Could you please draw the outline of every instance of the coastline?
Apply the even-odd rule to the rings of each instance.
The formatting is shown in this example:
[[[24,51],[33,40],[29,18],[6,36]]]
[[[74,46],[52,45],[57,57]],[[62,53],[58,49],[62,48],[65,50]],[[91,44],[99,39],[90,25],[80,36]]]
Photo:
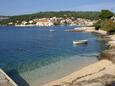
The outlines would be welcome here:
[[[90,64],[90,65],[83,68],[78,71],[76,71],[73,73],[67,76],[57,80],[49,82],[42,86],[105,86],[109,84],[110,86],[114,84],[111,82],[114,82],[115,78],[115,58],[114,60],[115,54],[114,55],[115,48],[114,50],[115,46],[115,35],[107,35],[107,32],[102,30],[97,30],[99,31],[93,30],[92,31],[90,27],[89,29],[85,30],[86,29],[82,29],[83,32],[87,32],[96,33],[102,35],[104,39],[106,42],[105,46],[107,46],[107,48],[103,51],[102,51],[98,57],[97,57],[99,61],[93,64]],[[76,30],[75,32],[77,32]]]
[[[100,86],[100,85],[97,84],[102,84],[101,86],[105,86],[106,85],[102,85],[104,84],[102,83],[107,81],[107,82],[110,80],[103,81],[104,79],[103,77],[106,77],[111,76],[110,79],[114,77],[115,75],[115,65],[110,61],[106,60],[102,60],[98,62],[90,65],[81,69],[81,70],[75,72],[61,79],[54,81],[51,82],[45,85],[42,86],[94,86],[92,85],[90,84],[94,84],[94,83],[98,85],[94,85],[96,86]],[[100,82],[99,80],[100,78]],[[101,79],[102,78],[102,81]],[[88,84],[85,84],[86,83]]]
[[[13,80],[15,80],[18,85],[23,86],[25,86],[25,83],[29,86],[41,86],[46,83],[50,81],[55,80],[68,75],[75,71],[80,69],[83,68],[83,67],[92,63],[97,62],[97,59],[95,58],[99,53],[99,52],[103,47],[99,46],[103,44],[103,41],[99,42],[97,37],[94,34],[90,33],[78,33],[80,34],[72,33],[67,34],[69,33],[64,32],[65,29],[69,29],[74,28],[76,27],[66,26],[61,26],[56,27],[51,27],[46,30],[43,30],[47,28],[45,27],[40,27],[24,28],[24,29],[16,27],[2,27],[5,28],[9,28],[7,29],[2,29],[1,32],[3,31],[7,31],[7,36],[9,39],[9,35],[8,33],[11,31],[13,35],[14,33],[16,38],[14,39],[14,35],[12,36],[14,40],[13,41],[20,40],[21,37],[21,40],[23,36],[26,39],[23,41],[24,40],[22,40],[17,43],[25,43],[24,41],[30,37],[33,36],[33,31],[34,33],[34,39],[37,45],[41,47],[41,46],[38,41],[37,43],[36,41],[38,37],[39,41],[40,41],[41,36],[44,36],[46,37],[42,38],[40,43],[42,43],[43,45],[43,47],[47,45],[45,41],[44,43],[46,44],[43,44],[42,42],[44,38],[50,40],[54,40],[54,42],[48,42],[54,44],[54,46],[49,46],[51,47],[50,49],[48,48],[49,51],[47,51],[52,53],[47,55],[47,52],[42,53],[42,55],[46,55],[46,58],[49,59],[45,62],[50,61],[52,61],[48,65],[46,64],[44,69],[44,65],[40,64],[41,65],[38,69],[36,65],[39,65],[40,61],[40,60],[36,62],[35,60],[30,62],[29,63],[30,65],[27,64],[28,60],[33,60],[33,55],[29,56],[29,54],[27,57],[28,59],[25,59],[24,64],[19,67],[16,65],[16,67],[19,68],[18,70],[14,71],[7,71],[8,70],[10,69],[9,64],[8,67],[9,69],[6,68],[6,73],[7,72]],[[86,45],[80,46],[74,46],[72,42],[73,40],[78,39],[86,39],[86,37],[89,41],[90,42]],[[21,63],[20,59],[24,59],[26,57],[24,53],[23,55],[16,54],[15,61],[12,62],[16,62],[16,63],[12,63],[15,65],[17,62]],[[29,50],[24,47],[22,47],[20,48],[16,46],[16,49],[20,49],[17,51],[21,51],[21,53],[24,51]],[[58,30],[54,33],[50,33],[49,30],[51,28]],[[55,45],[60,39],[60,43],[58,43],[55,47]],[[57,50],[59,46],[59,50],[55,52],[54,52],[56,48]],[[21,77],[21,80],[17,80],[18,77]],[[29,34],[27,35],[21,33],[28,33],[29,31]],[[37,49],[36,51],[32,50],[32,52],[37,52],[38,48]],[[51,36],[56,35],[56,38],[53,37]],[[10,62],[10,58],[6,60]],[[41,34],[45,32],[47,34]],[[89,46],[91,45],[97,45],[95,46]],[[58,63],[54,62],[55,59],[57,62]],[[23,85],[23,81],[25,82],[24,85]],[[10,51],[10,46],[9,48],[7,47]],[[61,55],[57,53],[62,53]],[[20,39],[18,36],[21,36]],[[63,52],[58,52],[58,51],[62,51]],[[55,56],[53,56],[53,54],[54,53]],[[35,68],[35,70],[33,69],[31,68]],[[4,37],[4,34],[3,36],[0,37]],[[56,42],[55,43],[55,38],[56,40]],[[18,71],[20,72],[17,73],[17,71]],[[42,56],[41,56],[42,58],[44,57]],[[78,68],[80,68],[79,69],[75,69]],[[19,59],[16,58],[18,57]],[[76,34],[76,38],[75,36]],[[66,35],[66,39],[65,37]],[[26,44],[28,44],[27,42]],[[84,48],[85,46],[85,50]],[[32,47],[31,49],[33,49]],[[52,59],[52,55],[53,57]],[[59,57],[59,61],[58,59]],[[69,37],[71,38],[68,38]],[[32,43],[33,45],[33,42]],[[90,53],[91,52],[93,53]],[[56,53],[58,54],[55,54]],[[48,69],[49,68],[51,69]],[[39,70],[36,70],[37,69]]]
[[[59,79],[68,75],[75,71],[77,71],[86,66],[87,65],[91,64],[92,63],[97,62],[97,60],[94,56],[94,58],[90,57],[92,58],[88,57],[89,56],[80,59],[80,55],[79,58],[77,56],[73,56],[68,59],[65,59],[58,62],[53,63],[49,65],[43,67],[39,69],[39,68],[35,70],[26,72],[21,74],[21,75],[23,78],[24,79],[28,81],[26,82],[28,82],[30,86],[41,86],[51,81]],[[32,79],[27,79],[30,78]]]
[[[99,71],[100,72],[101,69],[101,72],[105,72],[109,70],[111,70],[114,71],[114,69],[113,70],[110,67],[109,68],[108,67],[106,68],[106,66],[110,65],[109,66],[113,66],[113,64],[111,63],[111,61],[108,61],[108,60],[103,60],[103,61],[100,61],[98,62],[96,61],[96,62],[93,67],[91,65],[93,65],[94,62],[90,63],[91,65],[88,64],[89,66],[85,65],[77,70],[76,70],[78,67],[77,67],[78,65],[76,65],[76,63],[74,64],[75,67],[74,68],[76,69],[67,74],[63,76],[64,77],[64,81],[63,82],[60,82],[58,83],[58,80],[56,80],[56,82],[55,81],[52,82],[51,80],[51,82],[52,84],[49,83],[47,84],[47,81],[46,81],[46,85],[43,86],[55,86],[56,83],[56,86],[84,86],[84,85],[80,85],[82,81],[79,82],[76,82],[76,76],[78,80],[80,78],[80,80],[85,80],[86,77],[89,76],[92,79],[90,80],[89,79],[86,82],[83,81],[83,83],[88,83],[88,86],[89,86],[89,84],[90,84],[95,81],[92,80],[93,74],[95,74],[96,73],[97,75],[94,76],[98,76]],[[101,34],[102,36],[106,40],[107,43],[111,43],[112,40],[111,39],[114,39],[113,35],[110,36],[108,36],[107,35],[103,33],[103,34]],[[103,31],[100,31],[100,30],[99,31],[91,30],[91,29],[85,29],[84,32],[91,32],[91,33],[96,33],[99,34],[102,33]],[[37,80],[36,81],[34,80],[33,81],[35,81],[35,85],[32,85],[30,84],[31,86],[38,86],[38,85],[40,86],[44,84],[44,82],[39,85]],[[60,69],[60,70],[64,70],[65,72],[66,68],[68,69],[71,70],[71,69],[69,69],[69,66],[66,65],[66,67],[63,67],[63,69]],[[105,78],[105,77],[109,77],[110,75],[109,76],[105,74],[105,75],[101,76],[99,75],[99,77],[101,77],[103,81],[103,77]],[[97,68],[98,67],[98,69],[95,70],[95,69],[93,71],[91,71],[88,73],[88,72],[86,72],[86,71],[89,71],[90,69],[92,69],[92,68]],[[79,60],[76,58],[76,60],[75,59],[71,61],[71,60],[68,60],[67,65],[69,61],[71,63],[73,61]],[[35,75],[35,77],[39,78],[38,80],[41,78],[39,76],[36,76],[36,75],[38,75],[38,71],[36,71],[37,74]],[[82,69],[81,68],[83,68],[83,69],[85,68],[85,71],[83,70],[85,72],[82,74],[81,70],[82,71]],[[59,77],[58,75],[58,73],[61,73],[58,71],[55,72],[57,75]],[[101,79],[97,77],[97,78],[94,77],[93,79],[97,80],[96,79]],[[49,76],[47,76],[50,82],[50,77],[49,77],[50,75],[48,74]],[[105,64],[102,67],[100,67],[101,64]],[[45,79],[42,77],[43,79],[41,81],[43,81]],[[31,75],[33,76],[35,72],[32,74]],[[79,62],[82,62],[83,60],[79,61]],[[55,68],[55,65],[53,64],[54,68]],[[66,80],[71,80],[71,82]],[[80,69],[80,73],[78,73]],[[114,76],[114,75],[112,75],[112,73],[111,74],[112,76]],[[105,70],[105,67],[107,70]],[[30,75],[30,74],[27,73],[27,74]],[[80,75],[80,76],[77,76],[77,75]],[[110,78],[113,78],[113,77],[110,77]],[[52,80],[55,80],[55,79],[52,79]],[[62,79],[59,79],[59,80],[62,80]],[[89,28],[88,26],[87,28]],[[66,61],[64,60],[64,62]],[[108,65],[106,65],[107,63]],[[73,68],[73,66],[71,66]],[[86,67],[84,67],[84,66],[86,66]],[[47,68],[45,68],[47,70]],[[70,73],[72,73],[72,74],[70,74]],[[76,74],[77,72],[78,74]],[[67,75],[67,77],[65,77]],[[54,84],[53,82],[55,82]],[[74,73],[71,72],[74,72]],[[82,63],[81,64],[82,65]],[[50,67],[50,68],[52,68]],[[90,75],[92,75],[90,76]],[[73,83],[73,82],[75,82]],[[62,83],[60,84],[60,83]],[[108,41],[107,41],[108,40]],[[96,57],[96,56],[95,56]],[[102,57],[101,57],[102,58]],[[95,58],[96,59],[96,58]],[[90,62],[90,61],[89,61]],[[63,62],[62,63],[63,63]],[[74,62],[73,62],[74,63]],[[58,63],[57,63],[58,64]],[[91,68],[90,68],[91,67]],[[54,69],[55,70],[55,69]],[[59,69],[58,70],[59,70]],[[75,71],[75,72],[74,71]],[[56,73],[57,72],[57,73]],[[108,72],[107,72],[108,73]],[[103,74],[103,73],[102,73]],[[69,75],[70,74],[70,75]],[[73,74],[73,75],[72,74]],[[75,75],[76,74],[76,75]],[[81,74],[81,75],[80,74]],[[72,76],[71,75],[72,75]],[[31,77],[31,76],[30,76]],[[27,77],[28,78],[28,77]],[[61,78],[61,77],[60,77]],[[68,77],[68,78],[67,78]],[[82,77],[82,78],[81,78]],[[26,79],[25,79],[26,80]],[[49,85],[48,84],[49,84]],[[98,86],[98,85],[97,86]]]

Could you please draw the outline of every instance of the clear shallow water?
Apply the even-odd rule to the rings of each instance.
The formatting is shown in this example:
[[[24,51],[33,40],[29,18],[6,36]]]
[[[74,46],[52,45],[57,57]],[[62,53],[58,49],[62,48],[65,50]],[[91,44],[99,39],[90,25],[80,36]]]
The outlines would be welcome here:
[[[57,26],[55,27],[0,27],[0,67],[4,69],[17,83],[20,83],[19,79],[20,80],[24,81],[19,85],[22,86],[28,86],[28,84],[32,86],[39,86],[43,83],[45,83],[51,80],[59,78],[68,74],[83,66],[96,61],[96,56],[103,48],[103,42],[97,39],[99,38],[93,34],[89,33],[80,32],[76,33],[72,32],[64,32],[64,29],[72,29],[75,27],[65,26]],[[89,40],[87,45],[83,45],[75,46],[72,43],[73,40],[77,40],[80,39],[87,39]],[[49,32],[49,29],[54,29],[57,31],[55,32]]]

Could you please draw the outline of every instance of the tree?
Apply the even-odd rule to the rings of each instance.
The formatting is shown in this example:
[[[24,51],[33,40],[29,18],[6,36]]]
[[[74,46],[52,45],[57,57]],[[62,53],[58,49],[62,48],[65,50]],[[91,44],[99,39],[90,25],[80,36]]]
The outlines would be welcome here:
[[[99,16],[102,20],[111,18],[114,14],[112,14],[114,13],[109,10],[102,10]]]
[[[115,32],[115,22],[110,19],[108,20],[103,21],[103,25],[102,29],[105,30],[109,32]]]
[[[93,26],[95,27],[95,30],[99,30],[101,27],[101,22],[103,21],[99,20],[95,23],[94,24]]]

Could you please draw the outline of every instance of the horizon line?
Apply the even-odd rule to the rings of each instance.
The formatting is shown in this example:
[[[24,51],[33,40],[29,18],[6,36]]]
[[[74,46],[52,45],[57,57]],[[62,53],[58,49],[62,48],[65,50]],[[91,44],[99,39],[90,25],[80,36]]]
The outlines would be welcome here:
[[[49,11],[51,10],[47,11],[41,11],[28,13],[23,13],[15,14],[7,15],[5,14],[3,15],[4,14],[0,15],[1,16],[14,16],[27,15],[35,14],[39,13],[52,12],[100,12],[102,10],[109,10],[113,12],[114,14],[115,12],[109,9],[102,9],[100,10],[90,10],[92,11],[88,10],[53,10]]]

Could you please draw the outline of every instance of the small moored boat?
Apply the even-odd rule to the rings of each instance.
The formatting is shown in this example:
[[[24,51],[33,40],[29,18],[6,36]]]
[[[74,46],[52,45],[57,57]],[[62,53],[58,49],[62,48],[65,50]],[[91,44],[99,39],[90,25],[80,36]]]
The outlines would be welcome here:
[[[55,30],[51,30],[53,29],[49,30],[51,32],[55,32]]]
[[[63,31],[68,32],[71,30],[68,29]]]
[[[72,42],[74,43],[72,44],[87,44],[88,42],[88,40],[77,40]]]

